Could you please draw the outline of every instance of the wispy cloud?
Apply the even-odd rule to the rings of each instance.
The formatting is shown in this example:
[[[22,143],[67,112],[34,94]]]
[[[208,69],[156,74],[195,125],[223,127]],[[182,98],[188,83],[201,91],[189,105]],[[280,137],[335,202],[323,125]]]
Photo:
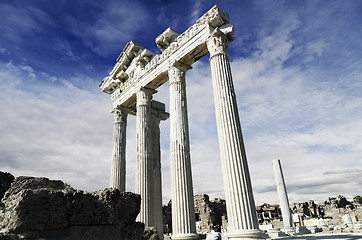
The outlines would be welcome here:
[[[4,48],[0,48],[0,53],[3,54],[9,54],[9,51],[8,50]]]
[[[157,22],[161,25],[165,25],[172,28],[177,31],[181,31],[177,28],[179,28],[181,19],[178,17],[180,16],[176,16],[169,11],[169,9],[165,6],[162,7],[158,9],[158,14],[156,18]],[[160,33],[156,33],[156,35],[157,37],[157,34],[161,34],[161,31]]]
[[[208,1],[201,0],[199,1],[190,1],[191,8],[190,15],[190,19],[189,24],[191,25],[195,24],[196,20],[201,17],[204,13],[205,3]]]
[[[110,149],[107,144],[111,144],[111,130],[107,127],[112,125],[111,116],[103,114],[109,103],[105,96],[76,88],[71,88],[60,85],[50,87],[46,84],[36,85],[37,91],[21,88],[27,76],[28,67],[9,65],[0,65],[0,84],[2,91],[0,102],[2,110],[0,114],[1,130],[1,156],[2,170],[9,171],[16,175],[25,175],[46,176],[52,178],[60,178],[79,188],[87,188],[89,179],[95,179],[93,188],[103,188],[107,183],[103,176],[109,166],[107,157]],[[83,176],[80,180],[77,176]],[[10,79],[12,84],[8,84]],[[96,81],[92,82],[96,85]]]
[[[51,19],[47,13],[37,8],[32,7],[28,7],[16,6],[4,3],[1,3],[0,14],[2,17],[2,21],[0,31],[2,32],[2,36],[10,40],[18,42],[23,41],[26,35],[35,31],[37,32],[41,32],[41,25],[52,25],[53,23]]]
[[[127,42],[135,39],[135,34],[140,34],[145,30],[143,26],[145,26],[149,17],[149,12],[144,7],[144,6],[135,2],[123,2],[107,1],[99,10],[96,15],[94,23],[87,21],[82,21],[74,16],[68,15],[67,18],[67,24],[73,34],[83,40],[93,51],[102,56],[107,56],[112,52],[117,51],[121,51]]]

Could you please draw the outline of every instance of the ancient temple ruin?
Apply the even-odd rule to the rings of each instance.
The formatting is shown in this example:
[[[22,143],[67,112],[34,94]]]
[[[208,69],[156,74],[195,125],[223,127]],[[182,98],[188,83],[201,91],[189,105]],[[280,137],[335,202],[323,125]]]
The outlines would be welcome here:
[[[132,41],[127,44],[119,57],[109,76],[105,77],[100,85],[102,91],[111,95],[115,119],[114,124],[113,160],[111,169],[111,186],[125,191],[125,154],[127,119],[127,115],[136,115],[137,131],[136,192],[141,195],[141,210],[138,220],[142,222],[147,226],[155,226],[162,233],[161,186],[159,130],[160,121],[170,118],[170,136],[172,204],[172,239],[196,239],[195,215],[191,166],[186,90],[186,72],[191,69],[191,65],[203,56],[210,52],[210,60],[218,135],[225,191],[228,220],[228,239],[260,238],[261,234],[259,229],[240,123],[238,110],[227,49],[229,42],[233,40],[234,26],[230,23],[228,14],[216,6],[214,6],[181,35],[173,29],[169,28],[156,38],[156,43],[162,54],[156,54],[151,51]],[[170,113],[165,113],[165,105],[151,99],[156,89],[169,80],[170,108]]]

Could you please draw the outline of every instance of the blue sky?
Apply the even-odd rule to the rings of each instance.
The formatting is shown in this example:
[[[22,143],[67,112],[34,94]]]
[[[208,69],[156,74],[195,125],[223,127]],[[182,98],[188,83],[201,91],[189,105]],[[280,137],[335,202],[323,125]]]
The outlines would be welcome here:
[[[230,20],[235,26],[235,40],[228,46],[239,110],[256,202],[260,204],[264,202],[278,203],[271,163],[273,159],[281,159],[290,201],[324,200],[328,197],[342,194],[349,198],[361,193],[362,167],[362,1],[314,1],[133,1],[0,1],[0,120],[0,170],[10,172],[17,176],[23,175],[42,176],[63,180],[76,188],[91,191],[108,187],[112,144],[113,115],[108,112],[112,107],[110,96],[101,92],[98,86],[104,77],[108,75],[125,44],[132,40],[153,51],[159,53],[154,39],[167,28],[171,27],[181,33],[189,27],[210,8],[216,4],[230,15]],[[223,189],[208,55],[193,64],[193,69],[187,72],[187,88],[191,145],[191,156],[195,194],[207,193],[213,197],[223,197]],[[134,191],[135,166],[135,116],[129,116],[127,134],[127,191]],[[164,202],[170,200],[169,125],[166,121],[161,123],[161,134]],[[165,83],[153,99],[164,102],[168,108],[168,87]]]

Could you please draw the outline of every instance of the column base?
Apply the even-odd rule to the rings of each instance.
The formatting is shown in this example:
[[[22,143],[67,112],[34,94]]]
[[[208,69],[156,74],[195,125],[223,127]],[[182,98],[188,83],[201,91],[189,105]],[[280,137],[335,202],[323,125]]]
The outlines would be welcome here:
[[[228,239],[236,240],[253,239],[262,239],[262,232],[258,229],[252,229],[250,230],[246,230],[232,231],[227,233],[226,235]]]
[[[177,234],[172,234],[171,237],[172,240],[191,240],[198,239],[199,237],[199,235],[194,233],[179,233]]]

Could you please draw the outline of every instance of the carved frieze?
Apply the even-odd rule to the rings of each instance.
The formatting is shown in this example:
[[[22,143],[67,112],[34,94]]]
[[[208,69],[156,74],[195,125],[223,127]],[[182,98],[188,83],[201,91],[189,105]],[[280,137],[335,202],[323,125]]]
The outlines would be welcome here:
[[[115,90],[111,95],[111,98],[112,102],[113,100],[118,98],[119,97],[121,93],[121,89],[119,88]]]

